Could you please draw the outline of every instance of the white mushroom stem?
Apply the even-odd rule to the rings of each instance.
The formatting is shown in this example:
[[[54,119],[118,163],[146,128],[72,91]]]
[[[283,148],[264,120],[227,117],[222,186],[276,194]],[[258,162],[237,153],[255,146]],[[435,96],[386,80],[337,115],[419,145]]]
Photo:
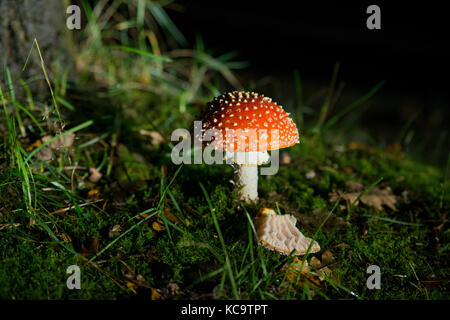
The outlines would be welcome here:
[[[241,188],[239,191],[239,198],[247,202],[250,202],[258,200],[258,165],[247,165],[243,164],[243,165],[236,164],[235,167],[236,179],[236,183],[239,188]]]
[[[251,202],[258,200],[258,165],[268,162],[270,157],[267,151],[257,152],[230,152],[226,151],[225,156],[227,162],[235,167],[235,182],[237,187],[240,188],[239,195],[240,200]]]

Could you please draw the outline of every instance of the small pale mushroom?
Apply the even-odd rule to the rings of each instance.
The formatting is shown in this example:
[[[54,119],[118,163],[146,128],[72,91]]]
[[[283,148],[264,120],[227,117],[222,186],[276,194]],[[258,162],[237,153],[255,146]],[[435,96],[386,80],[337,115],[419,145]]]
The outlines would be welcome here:
[[[239,199],[248,202],[256,201],[258,197],[258,166],[269,161],[270,157],[267,151],[276,150],[294,145],[299,143],[299,135],[296,125],[283,108],[269,98],[257,93],[234,91],[217,97],[209,103],[203,122],[202,134],[211,129],[220,133],[222,138],[211,139],[214,143],[214,149],[224,151],[227,163],[232,163],[235,168],[236,184],[239,189]]]
[[[295,249],[294,255],[302,255],[306,254],[310,245],[309,253],[315,253],[321,250],[318,243],[312,239],[304,236],[296,227],[297,219],[293,216],[288,214],[282,215],[277,215],[274,210],[267,208],[262,208],[258,214],[254,222],[257,234],[259,244],[264,246],[269,249],[283,254],[288,255]]]

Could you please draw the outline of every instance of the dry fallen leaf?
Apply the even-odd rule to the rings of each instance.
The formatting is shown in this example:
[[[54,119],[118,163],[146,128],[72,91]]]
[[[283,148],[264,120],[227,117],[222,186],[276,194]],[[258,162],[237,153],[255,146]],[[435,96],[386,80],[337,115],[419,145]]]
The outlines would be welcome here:
[[[156,231],[160,231],[165,230],[165,226],[163,222],[159,220],[152,222],[152,228]]]
[[[311,267],[315,269],[319,269],[320,268],[322,264],[320,260],[317,257],[313,256],[310,261],[310,263]]]
[[[303,287],[307,284],[311,288],[320,288],[321,286],[320,282],[318,277],[311,273],[311,269],[308,265],[306,260],[302,264],[302,260],[296,257],[295,257],[293,261],[289,264],[287,263],[282,267],[281,272],[284,272],[286,275],[286,279],[291,283],[297,286]]]
[[[164,297],[157,291],[158,290],[154,288],[150,289],[152,290],[151,296],[151,300],[164,300]]]
[[[126,284],[129,289],[134,293],[136,294],[137,293],[136,291],[138,287],[134,282],[128,281],[127,280]]]
[[[37,140],[25,149],[29,152],[36,148],[42,145],[42,140],[39,139]]]
[[[340,247],[345,248],[351,248],[351,246],[345,243],[340,243],[335,246],[333,247],[336,248],[342,248]]]
[[[315,257],[311,257],[310,263],[311,267],[319,274],[318,279],[323,282],[326,278],[331,278],[335,281],[339,280],[334,277],[333,270],[337,268],[337,264],[333,262],[333,254],[328,250],[327,250],[322,253],[321,259],[322,261]]]
[[[392,192],[392,190],[389,186],[382,188],[376,186],[360,197],[358,201],[356,201],[358,197],[364,190],[364,186],[358,182],[350,181],[346,181],[346,191],[345,193],[339,190],[335,190],[329,193],[329,202],[336,202],[340,197],[347,202],[346,203],[347,208],[349,208],[353,202],[355,206],[361,202],[367,206],[373,207],[375,210],[380,211],[382,210],[384,205],[390,208],[395,211],[397,211],[396,205],[397,201],[395,196]]]
[[[54,156],[52,150],[58,151],[64,148],[69,148],[72,146],[75,139],[75,133],[69,133],[61,137],[60,137],[46,146],[41,148],[36,154],[37,158],[43,161],[47,161],[52,160]],[[35,141],[34,143],[27,148],[27,151],[31,151],[31,150],[41,146],[42,144],[47,142],[53,138],[53,136],[48,135],[39,140]]]
[[[50,143],[50,146],[52,149],[59,150],[63,148],[68,148],[72,146],[75,139],[75,134],[71,132],[70,132],[65,135]],[[47,136],[42,139],[45,142],[51,139],[53,137]]]
[[[329,250],[325,250],[322,254],[321,258],[322,260],[322,264],[325,265],[330,264],[333,260],[333,255]]]
[[[102,177],[102,173],[99,172],[96,168],[92,167],[88,170],[90,171],[90,175],[89,180],[94,183],[98,182]]]
[[[172,213],[168,207],[166,207],[163,209],[165,218],[171,222],[175,224],[178,224],[180,222],[178,218]]]
[[[97,189],[93,189],[88,191],[88,198],[91,199],[95,199],[95,200],[99,199],[100,193],[101,192]]]
[[[36,153],[36,157],[40,160],[44,161],[48,161],[53,159],[53,155],[52,151],[50,147],[47,146],[42,148]]]

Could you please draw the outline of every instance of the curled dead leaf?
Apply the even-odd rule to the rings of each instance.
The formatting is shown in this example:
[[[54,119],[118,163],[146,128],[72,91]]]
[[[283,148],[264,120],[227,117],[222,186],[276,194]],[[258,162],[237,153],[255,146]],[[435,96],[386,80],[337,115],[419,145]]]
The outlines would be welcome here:
[[[163,222],[159,220],[152,222],[152,228],[156,231],[160,231],[165,230],[165,226]]]

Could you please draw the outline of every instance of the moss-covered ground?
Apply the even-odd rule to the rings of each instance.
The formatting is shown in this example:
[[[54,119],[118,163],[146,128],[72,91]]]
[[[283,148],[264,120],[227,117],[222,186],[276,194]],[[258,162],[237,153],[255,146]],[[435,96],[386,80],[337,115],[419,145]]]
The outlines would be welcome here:
[[[447,168],[438,168],[415,161],[399,148],[381,148],[376,145],[367,145],[339,135],[339,121],[327,127],[328,131],[314,130],[316,120],[302,122],[300,108],[286,106],[294,116],[300,129],[301,143],[285,150],[278,174],[259,178],[259,202],[250,205],[238,202],[233,183],[233,168],[227,165],[174,165],[171,160],[170,135],[175,128],[191,128],[194,120],[199,119],[206,102],[220,92],[236,83],[231,70],[239,64],[230,60],[234,55],[216,57],[205,51],[201,40],[195,50],[187,52],[163,52],[165,59],[146,52],[157,52],[154,41],[143,45],[140,37],[122,44],[139,46],[137,51],[109,47],[107,34],[91,21],[81,50],[83,54],[77,65],[77,79],[67,83],[65,74],[57,69],[51,74],[54,96],[40,102],[32,100],[32,96],[16,97],[13,90],[21,85],[14,75],[6,75],[0,83],[2,94],[0,124],[0,299],[193,299],[448,299],[450,291],[450,235],[447,217],[450,197]],[[283,266],[293,262],[294,256],[285,256],[258,246],[252,227],[252,219],[262,207],[272,208],[283,214],[292,214],[298,218],[297,228],[320,243],[321,251],[304,258],[310,263],[327,260],[326,266],[315,268],[310,280],[290,281]],[[332,194],[345,194],[348,181],[360,182],[368,193],[375,188],[391,188],[396,210],[387,206],[379,210],[364,203],[331,202]],[[81,269],[81,290],[68,290],[66,268],[77,264]],[[375,264],[381,269],[381,289],[367,289],[367,268]],[[58,146],[45,138],[65,134],[68,140]],[[103,33],[103,44],[95,37]]]

